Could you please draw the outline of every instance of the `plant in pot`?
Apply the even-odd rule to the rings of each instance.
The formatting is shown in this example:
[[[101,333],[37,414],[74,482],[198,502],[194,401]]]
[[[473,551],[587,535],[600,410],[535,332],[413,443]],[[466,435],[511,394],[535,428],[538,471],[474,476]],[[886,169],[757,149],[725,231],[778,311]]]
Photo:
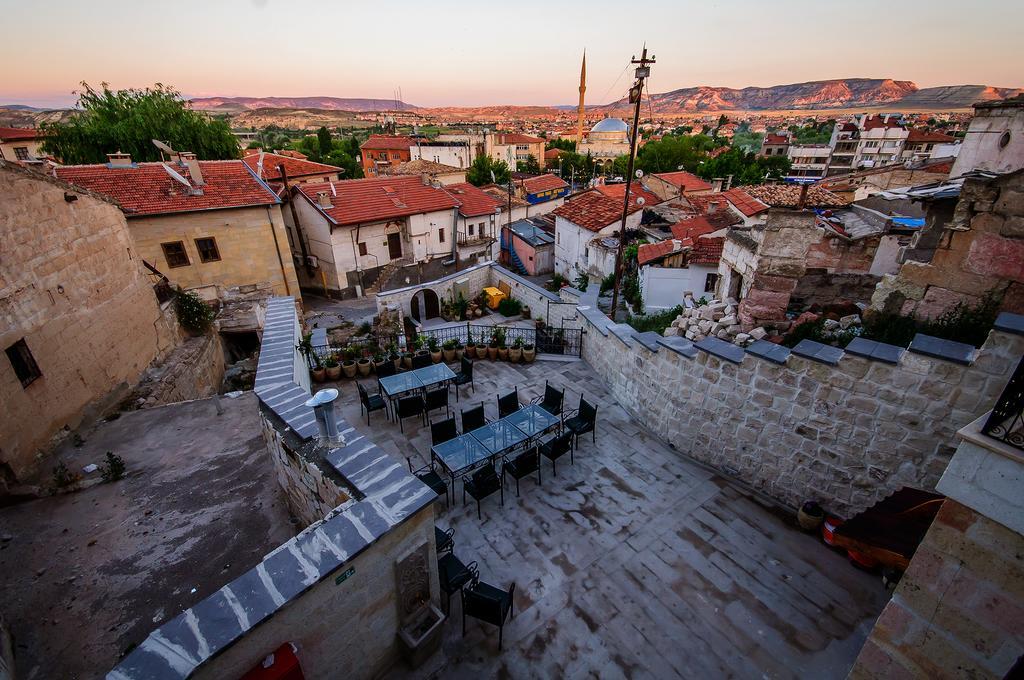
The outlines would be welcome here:
[[[503,361],[507,361],[509,357],[509,350],[506,344],[506,332],[504,328],[499,328],[495,330],[495,334],[498,345],[498,358]]]
[[[464,354],[469,359],[476,359],[476,344],[471,335],[465,345]]]
[[[379,348],[373,354],[374,371],[379,372],[384,364],[388,362],[388,359]]]
[[[355,348],[350,345],[343,350],[344,361],[341,366],[341,370],[345,377],[350,378],[355,377],[357,370],[355,359],[357,355]]]
[[[455,345],[454,349],[455,355],[455,361],[461,361],[464,355],[465,349],[461,340],[454,340]]]
[[[318,383],[324,381],[326,377],[326,369],[322,366],[319,358],[313,349],[311,341],[312,333],[305,333],[296,348],[305,359],[313,380]]]
[[[398,351],[397,343],[392,342],[387,349],[388,354],[388,358],[394,363],[395,369],[399,369],[401,366],[401,356]]]
[[[449,339],[444,342],[442,346],[443,352],[443,356],[445,363],[450,363],[456,360],[456,348],[457,340],[453,339]]]
[[[544,328],[545,324],[544,318],[542,316],[538,316],[535,321],[535,325],[536,329],[540,330]]]
[[[324,362],[324,366],[326,369],[326,378],[333,381],[341,379],[341,368],[337,359],[337,356],[332,354]]]
[[[431,335],[428,339],[427,346],[433,363],[437,364],[441,362],[443,354],[440,344],[435,336]]]
[[[366,348],[361,345],[355,345],[356,357],[357,374],[362,377],[369,375],[372,367],[372,361]]]
[[[522,351],[522,355],[524,362],[528,363],[532,363],[534,360],[536,355],[535,350],[535,346],[531,343],[524,343]]]
[[[476,348],[476,358],[481,359],[487,359],[487,337],[481,334],[477,337]]]
[[[415,352],[416,355],[428,355],[430,352],[428,348],[430,338],[424,334],[419,334],[414,342]]]
[[[492,331],[491,337],[486,349],[486,357],[492,361],[496,360],[498,356],[498,343],[497,330]]]
[[[508,361],[515,363],[521,361],[524,341],[522,337],[518,335],[513,342],[512,346],[508,351]]]

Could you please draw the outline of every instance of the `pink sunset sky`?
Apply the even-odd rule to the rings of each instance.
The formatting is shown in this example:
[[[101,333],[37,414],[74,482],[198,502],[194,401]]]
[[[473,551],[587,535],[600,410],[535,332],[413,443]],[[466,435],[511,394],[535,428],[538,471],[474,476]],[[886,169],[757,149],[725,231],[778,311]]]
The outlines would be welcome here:
[[[649,90],[656,93],[693,85],[764,86],[833,78],[863,77],[911,80],[921,86],[975,84],[1024,87],[1024,48],[1016,33],[1024,23],[1024,3],[983,0],[973,2],[864,0],[854,3],[831,0],[590,2],[421,2],[355,3],[267,0],[177,1],[61,0],[43,6],[27,2],[5,8],[5,38],[0,47],[4,72],[0,80],[0,104],[68,106],[80,81],[108,82],[114,87],[141,87],[161,81],[191,96],[329,96],[391,99],[400,86],[405,101],[422,106],[505,104],[574,104],[581,51],[588,49],[588,103],[602,104],[622,96],[629,76],[619,74],[645,41],[657,57]]]

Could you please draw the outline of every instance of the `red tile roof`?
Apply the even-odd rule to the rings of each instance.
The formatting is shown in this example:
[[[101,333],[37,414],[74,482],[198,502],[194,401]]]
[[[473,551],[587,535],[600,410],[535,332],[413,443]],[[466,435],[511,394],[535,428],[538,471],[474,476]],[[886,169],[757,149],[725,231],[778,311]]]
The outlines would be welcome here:
[[[631,199],[631,203],[635,203],[637,198],[643,197],[645,206],[650,207],[661,203],[662,199],[641,184],[633,183],[630,189]],[[604,195],[608,197],[616,199],[621,202],[625,194],[626,183],[616,183],[618,184],[602,185],[596,186],[595,189]]]
[[[623,207],[622,203],[606,196],[596,191],[588,191],[573,198],[554,210],[552,214],[563,218],[589,231],[597,232],[606,227],[621,220]],[[642,207],[631,203],[629,210],[630,214],[640,211]]]
[[[161,166],[166,165],[191,182],[187,166],[176,163],[140,163],[133,167],[110,167],[105,164],[69,166],[58,166],[55,171],[58,178],[112,198],[122,206],[122,210],[130,216],[162,214],[276,204],[279,198],[239,160],[220,161],[199,161],[204,181],[201,195],[193,195],[179,182],[171,177]]]
[[[710,184],[689,172],[681,171],[676,172],[664,173],[656,173],[654,176],[667,182],[673,186],[680,188],[684,191],[706,191],[712,188]]]
[[[886,122],[884,115],[869,115],[862,122],[862,129],[865,130],[884,128],[888,129],[893,128],[901,128],[905,127],[900,122],[899,116],[889,116]]]
[[[703,265],[718,265],[724,246],[724,238],[707,238],[683,239],[674,238],[659,242],[639,245],[637,252],[637,261],[639,266],[643,266],[664,257],[690,249],[690,254],[687,260],[688,265],[696,264]]]
[[[567,182],[552,174],[544,174],[521,180],[521,184],[527,193],[537,193],[542,191],[555,190],[569,187]]]
[[[762,185],[744,187],[744,191],[760,201],[773,207],[795,208],[798,204],[802,186],[795,184],[766,184]],[[838,207],[846,205],[850,202],[819,186],[809,186],[805,204],[807,208]]]
[[[283,165],[290,179],[300,178],[315,175],[320,175],[341,172],[338,167],[273,153],[265,152],[261,154],[246,155],[242,161],[247,165],[259,176],[265,180],[277,180],[282,178],[278,166]]]
[[[544,144],[545,140],[537,137],[516,133],[500,133],[495,135],[495,143],[500,145],[521,144]]]
[[[558,148],[553,148],[545,151],[544,156],[545,160],[557,160],[562,153],[567,153],[563,150]]]
[[[505,187],[491,184],[480,187],[484,192],[500,200],[502,205],[507,207],[509,204],[509,193]],[[511,197],[511,205],[512,209],[531,206],[531,204],[525,200],[518,197],[513,194]]]
[[[694,246],[689,260],[689,264],[711,265],[717,265],[721,257],[724,247],[724,238],[699,238]]]
[[[910,129],[906,143],[950,143],[955,141],[955,138],[941,133],[927,131],[916,129]]]
[[[790,143],[790,139],[786,135],[770,132],[765,135],[764,141],[764,145],[787,145]]]
[[[637,261],[639,266],[644,266],[653,261],[661,259],[668,255],[682,251],[682,244],[678,241],[671,239],[654,243],[641,244],[638,248],[637,253]]]
[[[460,203],[459,212],[466,217],[472,217],[496,213],[494,208],[503,207],[506,203],[470,183],[453,183],[443,188]]]
[[[371,135],[367,140],[360,145],[360,149],[374,150],[409,149],[414,143],[413,139],[407,136],[395,136]]]
[[[44,137],[40,130],[30,128],[0,127],[0,140],[8,141],[31,140]]]
[[[769,205],[752,195],[744,189],[738,188],[734,188],[721,193],[721,196],[736,208],[739,212],[748,217],[752,217],[768,210]]]
[[[722,146],[712,150],[707,154],[708,158],[713,159],[729,151],[732,148],[728,146]]]
[[[692,218],[681,221],[671,226],[671,231],[673,238],[681,240],[693,240],[705,234],[712,233],[718,229],[704,216],[697,216]]]
[[[338,225],[350,225],[388,220],[423,213],[450,209],[458,206],[459,202],[443,189],[424,184],[419,176],[400,176],[347,180],[336,182],[311,182],[293,187],[317,206],[317,193],[324,191],[330,194],[333,208],[319,209],[325,213]]]

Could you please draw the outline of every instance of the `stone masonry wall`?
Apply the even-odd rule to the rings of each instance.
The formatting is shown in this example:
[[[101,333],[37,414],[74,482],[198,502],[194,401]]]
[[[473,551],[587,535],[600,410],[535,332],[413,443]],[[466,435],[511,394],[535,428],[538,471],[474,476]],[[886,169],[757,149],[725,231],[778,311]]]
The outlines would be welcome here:
[[[149,280],[143,273],[122,212],[112,202],[54,179],[0,163],[0,350],[24,339],[42,375],[24,388],[7,357],[0,354],[0,496],[6,484],[25,478],[44,465],[41,456],[50,448],[51,438],[111,409],[127,396],[143,371],[154,359],[166,355],[178,342],[177,330],[164,318]]]
[[[847,354],[834,367],[792,354],[782,366],[748,354],[738,365],[700,350],[693,359],[663,346],[653,353],[634,338],[629,347],[613,333],[605,335],[588,317],[582,357],[605,380],[614,399],[634,417],[681,452],[737,478],[792,507],[814,498],[830,511],[846,516],[861,510],[904,485],[933,489],[955,449],[955,432],[992,406],[1024,350],[1024,337],[994,330],[969,367],[908,352],[894,365]]]
[[[1024,652],[1024,536],[949,498],[944,503],[890,600],[878,619],[849,676],[850,680],[864,680],[901,677],[952,677],[982,679],[1011,677],[1007,674]]]
[[[225,368],[224,351],[220,335],[214,331],[201,336],[189,338],[162,361],[148,369],[132,396],[135,407],[148,408],[166,404],[205,398],[218,392],[223,381]]]

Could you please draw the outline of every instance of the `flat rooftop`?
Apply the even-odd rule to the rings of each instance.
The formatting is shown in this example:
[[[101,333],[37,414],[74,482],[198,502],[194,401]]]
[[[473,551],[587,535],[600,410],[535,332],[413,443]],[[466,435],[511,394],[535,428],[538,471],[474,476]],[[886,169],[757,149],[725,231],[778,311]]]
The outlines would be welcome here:
[[[107,673],[129,647],[142,642],[151,631],[245,572],[296,532],[261,434],[257,400],[251,392],[236,399],[220,398],[220,416],[213,398],[128,413],[90,429],[79,448],[69,443],[57,453],[72,472],[91,462],[101,463],[106,451],[113,451],[127,462],[126,479],[0,509],[0,534],[11,539],[0,542],[0,608],[15,639],[17,678],[96,678]]]
[[[845,678],[888,595],[879,577],[859,570],[816,538],[799,530],[793,517],[675,452],[637,423],[611,398],[599,377],[582,361],[538,361],[527,366],[477,361],[475,393],[464,387],[458,409],[485,402],[488,418],[497,417],[496,396],[518,386],[521,402],[542,394],[546,380],[566,390],[566,405],[575,408],[581,393],[598,404],[597,444],[585,437],[570,467],[568,457],[559,460],[557,477],[545,458],[540,488],[534,476],[520,481],[522,497],[516,498],[512,479],[506,486],[504,508],[496,495],[483,500],[481,522],[472,499],[463,508],[458,484],[451,509],[441,499],[436,506],[436,526],[456,529],[454,554],[464,562],[478,561],[483,581],[504,587],[516,581],[515,616],[506,624],[503,651],[498,651],[497,629],[470,619],[463,638],[459,597],[452,597],[451,620],[446,622],[443,649],[415,673],[397,667],[397,677],[790,677]],[[355,385],[343,380],[338,405],[346,420],[401,462],[407,454],[424,464],[430,448],[429,431],[414,417],[405,421],[405,435],[379,411],[371,415],[371,428],[359,411]],[[374,393],[376,381],[368,377],[362,382]]]

